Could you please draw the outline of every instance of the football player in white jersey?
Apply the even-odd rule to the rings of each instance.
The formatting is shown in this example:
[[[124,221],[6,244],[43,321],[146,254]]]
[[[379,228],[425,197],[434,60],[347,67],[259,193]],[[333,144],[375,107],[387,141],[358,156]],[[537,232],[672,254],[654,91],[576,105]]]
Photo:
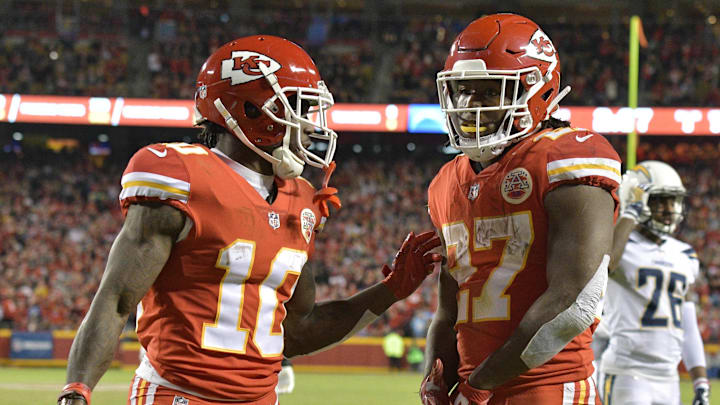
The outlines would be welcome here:
[[[633,404],[637,405],[680,404],[678,365],[682,359],[693,380],[695,394],[693,405],[709,405],[709,391],[703,345],[698,329],[694,303],[684,300],[699,271],[699,262],[692,247],[676,239],[672,235],[683,218],[683,201],[686,191],[678,174],[671,166],[659,161],[645,161],[626,173],[620,186],[621,216],[614,229],[612,257],[609,268],[611,273],[606,295],[604,320],[610,333],[609,343],[601,358],[605,405]]]

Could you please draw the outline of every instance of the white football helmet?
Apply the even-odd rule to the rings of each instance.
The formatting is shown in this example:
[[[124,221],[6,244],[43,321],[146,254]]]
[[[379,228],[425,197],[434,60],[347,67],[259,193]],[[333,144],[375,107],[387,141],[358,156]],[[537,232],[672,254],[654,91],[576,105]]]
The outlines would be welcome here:
[[[643,161],[630,171],[634,173],[638,178],[640,184],[649,184],[647,191],[649,195],[648,203],[643,207],[646,211],[644,216],[650,218],[642,224],[651,230],[665,234],[672,234],[677,228],[684,218],[684,209],[683,198],[688,194],[678,173],[669,165],[663,162],[657,161]],[[672,207],[670,211],[670,219],[666,222],[659,220],[652,210],[653,201],[654,197],[673,197]]]

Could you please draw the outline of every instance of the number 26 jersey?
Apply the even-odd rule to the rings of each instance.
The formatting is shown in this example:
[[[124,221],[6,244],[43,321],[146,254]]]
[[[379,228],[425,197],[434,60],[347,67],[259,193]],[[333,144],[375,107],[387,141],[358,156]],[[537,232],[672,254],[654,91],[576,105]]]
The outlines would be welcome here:
[[[699,263],[695,251],[687,244],[669,236],[663,236],[661,245],[651,241],[638,232],[632,231],[618,267],[612,274],[608,282],[603,320],[608,326],[610,333],[609,345],[602,357],[602,370],[607,374],[630,375],[651,379],[678,379],[677,367],[681,359],[684,336],[682,325],[682,305],[690,285],[694,283],[699,270]]]

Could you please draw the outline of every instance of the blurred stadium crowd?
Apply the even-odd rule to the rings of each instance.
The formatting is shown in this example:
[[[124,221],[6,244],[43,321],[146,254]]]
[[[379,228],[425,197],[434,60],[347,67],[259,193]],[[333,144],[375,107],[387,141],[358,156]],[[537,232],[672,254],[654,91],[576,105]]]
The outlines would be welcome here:
[[[11,1],[0,18],[5,29],[0,40],[0,93],[173,98],[192,99],[196,71],[214,48],[233,38],[260,32],[288,37],[309,49],[337,102],[437,103],[435,76],[454,37],[477,13],[442,17],[382,15],[370,20],[357,11],[314,12],[308,8],[268,8],[248,13],[229,7],[225,1],[189,1],[177,9],[120,6],[100,8],[91,13],[58,8],[55,2]],[[0,326],[21,330],[74,329],[79,325],[99,284],[110,246],[122,223],[118,205],[119,179],[126,161],[117,159],[97,168],[85,154],[27,151],[23,154],[2,154],[0,166]],[[319,239],[311,264],[318,284],[318,300],[346,297],[380,280],[382,264],[391,260],[406,231],[431,228],[426,206],[426,187],[447,157],[435,152],[424,157],[342,158],[332,182],[339,188],[344,208],[332,217]],[[710,20],[680,23],[663,15],[644,24],[649,48],[642,52],[640,106],[720,106],[720,24]],[[704,269],[694,291],[700,304],[701,333],[706,343],[720,343],[720,182],[720,146],[717,141],[641,143],[637,160],[656,159],[675,165],[692,195],[686,199],[687,215],[679,237],[697,249]],[[595,24],[537,18],[559,48],[565,83],[574,87],[564,105],[623,105],[627,97],[627,20]],[[397,304],[362,333],[381,336],[389,329],[402,328],[407,336],[424,336],[437,302],[435,280],[431,279],[407,300]],[[86,2],[73,2],[75,8],[87,7]]]
[[[0,162],[0,283],[0,303],[2,324],[18,330],[71,329],[77,327],[88,308],[101,276],[110,246],[122,223],[118,205],[119,179],[123,169],[122,162],[97,168],[82,153],[60,154],[36,151],[22,155],[4,154]],[[428,184],[447,157],[439,154],[386,158],[366,154],[359,157],[346,156],[339,159],[339,168],[332,181],[340,190],[344,208],[334,215],[318,238],[315,254],[309,265],[313,268],[318,286],[318,299],[323,300],[349,296],[379,281],[381,277],[380,267],[389,261],[407,231],[431,228],[426,206]],[[720,170],[720,149],[717,143],[641,143],[638,159],[659,159],[674,163],[691,193],[686,201],[687,215],[679,237],[696,247],[703,265],[703,274],[693,290],[701,309],[699,316],[703,338],[710,343],[720,343],[720,187],[715,176]],[[365,330],[364,334],[381,335],[388,329],[404,329],[406,336],[424,336],[437,301],[435,281],[428,278],[426,285],[408,299],[395,305],[377,322]]]
[[[76,4],[80,9],[69,12],[58,11],[54,2],[10,1],[16,6],[7,8],[0,20],[7,29],[0,42],[0,93],[13,93],[172,98],[193,98],[196,73],[206,57],[218,46],[239,36],[262,33],[284,36],[306,47],[315,60],[327,84],[338,102],[436,103],[435,73],[441,69],[450,44],[461,29],[477,15],[470,13],[442,16],[410,15],[340,9],[330,13],[289,5],[246,10],[221,1],[184,1],[182,7],[117,7],[90,8],[94,2]],[[649,47],[642,52],[639,104],[652,106],[720,105],[719,71],[720,67],[720,24],[713,18],[688,21],[675,17],[671,8],[665,14],[646,19],[644,27]],[[552,38],[560,53],[564,82],[574,88],[565,101],[565,105],[622,105],[627,98],[627,18],[617,18],[607,22],[574,21],[540,15],[536,19]]]

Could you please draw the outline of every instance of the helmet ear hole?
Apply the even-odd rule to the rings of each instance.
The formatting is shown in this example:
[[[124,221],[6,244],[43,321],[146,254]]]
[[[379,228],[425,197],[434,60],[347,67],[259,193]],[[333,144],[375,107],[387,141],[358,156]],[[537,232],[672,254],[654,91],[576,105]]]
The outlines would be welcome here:
[[[244,104],[244,112],[247,118],[254,119],[261,117],[261,113],[259,109],[253,104],[248,101],[247,100]]]
[[[545,101],[547,101],[553,93],[555,89],[551,88],[543,94],[542,93],[541,98]]]

